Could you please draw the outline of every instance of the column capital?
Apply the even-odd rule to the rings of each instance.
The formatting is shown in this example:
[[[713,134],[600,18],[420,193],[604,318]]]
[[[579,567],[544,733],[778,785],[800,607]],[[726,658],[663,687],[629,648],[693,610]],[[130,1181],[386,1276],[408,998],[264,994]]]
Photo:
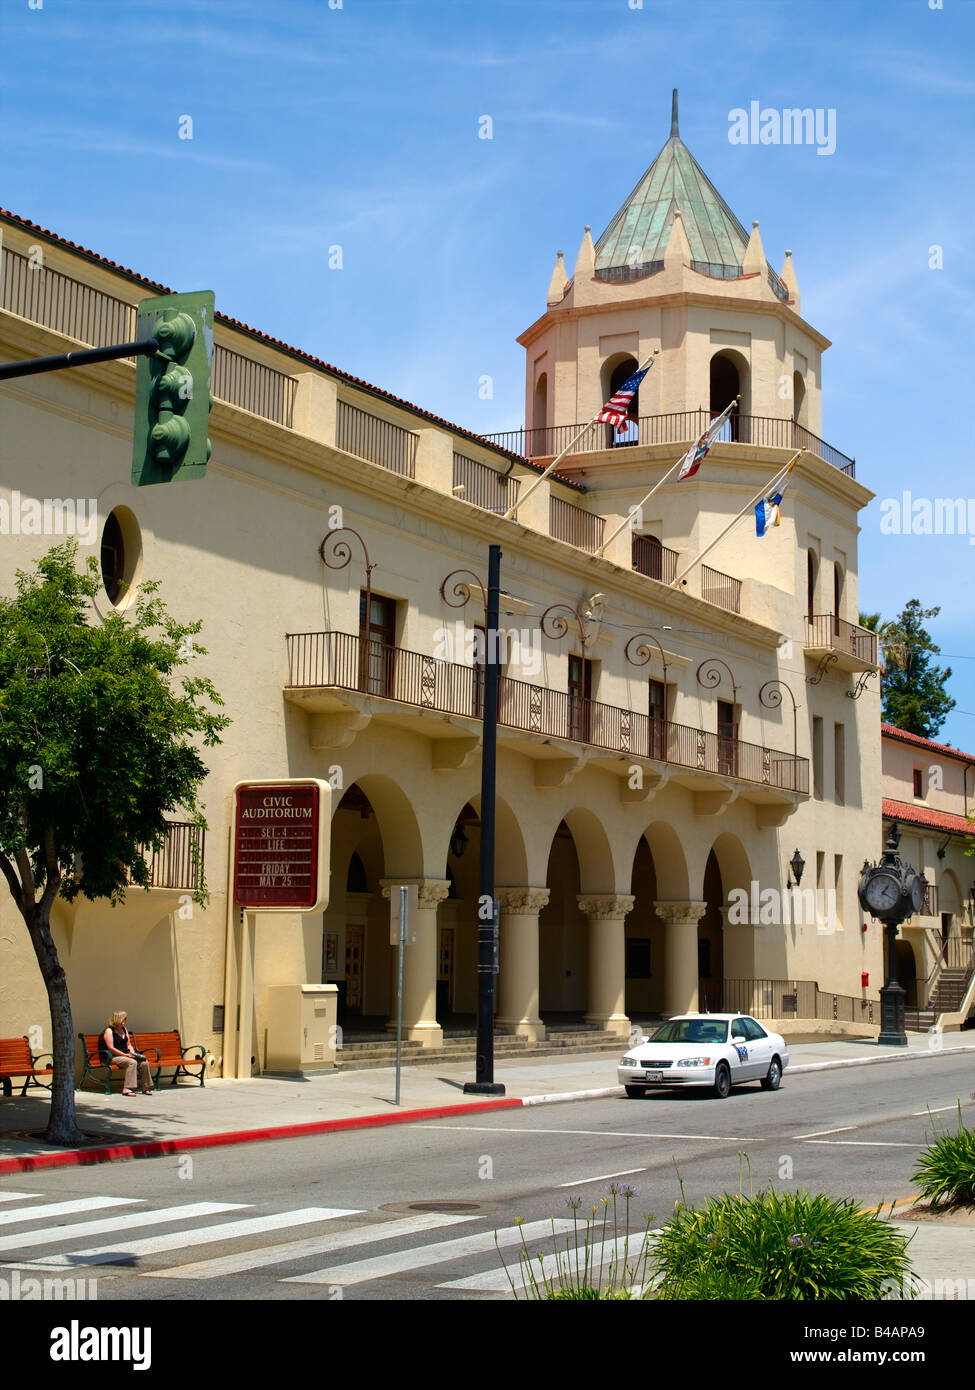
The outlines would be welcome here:
[[[631,895],[590,895],[578,894],[577,899],[579,909],[591,919],[622,919],[632,910],[635,903],[635,897]]]
[[[707,903],[702,901],[664,900],[655,900],[653,904],[656,913],[665,923],[673,925],[681,924],[696,925],[705,914],[707,910]]]
[[[524,915],[538,913],[549,903],[550,889],[546,887],[504,887],[497,890],[497,895],[502,912]]]
[[[434,908],[449,896],[450,884],[448,880],[440,880],[402,877],[394,879],[381,879],[380,883],[383,897],[390,900],[392,889],[402,886],[416,886],[418,890],[418,907],[425,909]]]

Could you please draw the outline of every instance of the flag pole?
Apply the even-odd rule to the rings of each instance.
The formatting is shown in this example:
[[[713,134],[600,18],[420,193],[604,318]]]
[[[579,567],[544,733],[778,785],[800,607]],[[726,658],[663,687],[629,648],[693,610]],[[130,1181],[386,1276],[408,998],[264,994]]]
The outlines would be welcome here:
[[[686,459],[689,451],[685,451],[638,504],[631,508],[621,523],[594,553],[596,557],[600,557],[609,545],[629,524],[634,513],[640,511],[657,490]],[[738,394],[729,406],[717,417],[713,420],[692,445],[695,450],[700,443],[716,425],[720,426],[729,416],[734,406],[741,398]]]
[[[715,539],[711,541],[671,583],[670,587],[674,587],[681,582],[684,578],[703,558],[711,550],[716,546],[741,518],[769,493],[776,483],[781,480],[806,450],[800,449],[789,462],[774,475],[771,481],[760,490],[719,534]]]
[[[600,409],[582,428],[577,434],[528,489],[523,497],[505,512],[502,519],[511,519],[521,505],[525,503],[532,494],[557,466],[566,455],[591,427],[595,423],[605,407],[603,404]],[[652,366],[656,355],[659,354],[660,348],[655,348],[650,356],[638,366],[637,372]]]

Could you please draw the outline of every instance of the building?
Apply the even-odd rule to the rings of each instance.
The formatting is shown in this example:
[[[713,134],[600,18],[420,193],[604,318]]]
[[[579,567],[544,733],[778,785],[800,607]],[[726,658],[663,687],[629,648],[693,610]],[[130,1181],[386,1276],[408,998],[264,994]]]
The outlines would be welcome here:
[[[900,835],[899,854],[927,878],[928,886],[921,911],[902,925],[896,947],[895,965],[897,977],[905,989],[909,1022],[919,1027],[933,1025],[939,1018],[950,1027],[962,1023],[975,1007],[975,860],[969,852],[975,830],[971,817],[975,795],[975,757],[885,723],[881,725],[884,835],[896,822]]]
[[[790,255],[777,275],[767,263],[756,222],[748,234],[680,141],[675,98],[671,137],[597,243],[586,230],[570,282],[559,254],[544,313],[518,339],[526,351],[526,430],[483,439],[242,324],[216,316],[210,465],[203,481],[135,489],[129,484],[135,367],[125,360],[4,384],[0,487],[10,523],[0,551],[2,589],[55,542],[13,524],[24,499],[95,498],[107,605],[130,606],[141,580],[155,576],[177,617],[204,619],[205,667],[235,721],[210,759],[205,854],[210,906],[193,908],[189,832],[176,823],[150,892],[131,893],[125,905],[59,904],[55,921],[79,1030],[124,1005],[138,1028],[180,1027],[184,1041],[204,1043],[227,1074],[264,1065],[270,989],[325,979],[340,985],[346,1033],[387,1026],[396,987],[389,936],[390,886],[418,884],[416,939],[406,953],[405,1035],[428,1049],[474,1010],[483,602],[489,544],[501,544],[505,667],[500,690],[496,878],[501,932],[498,1027],[531,1040],[571,1023],[624,1037],[632,1019],[697,1008],[740,1007],[788,1027],[877,1031],[882,952],[879,926],[861,933],[856,891],[860,863],[879,854],[880,754],[875,635],[857,626],[857,515],[871,497],[849,458],[820,439],[824,337],[803,319]],[[132,339],[136,303],[163,288],[12,214],[2,214],[1,351],[7,360]],[[244,778],[323,777],[333,786],[330,901],[325,914],[242,916],[229,895],[232,787]],[[42,985],[13,905],[0,899],[0,922],[10,964],[0,984],[0,1033],[19,1033],[47,1017]],[[624,431],[594,425],[548,478],[542,470],[654,348],[659,350]],[[734,396],[740,399],[697,475],[643,498]],[[777,524],[758,540],[749,504],[801,448]],[[744,518],[699,561],[740,510]],[[804,877],[790,892],[793,860]]]

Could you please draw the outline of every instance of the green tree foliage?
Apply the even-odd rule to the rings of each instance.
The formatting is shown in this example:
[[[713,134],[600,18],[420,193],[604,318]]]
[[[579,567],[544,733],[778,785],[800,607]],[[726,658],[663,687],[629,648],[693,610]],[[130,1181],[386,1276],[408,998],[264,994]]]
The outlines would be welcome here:
[[[223,702],[207,678],[184,676],[174,691],[169,677],[203,650],[192,642],[202,623],[180,624],[170,617],[154,582],[143,583],[129,615],[114,611],[101,620],[92,603],[101,590],[96,559],[78,572],[75,542],[53,548],[30,574],[18,570],[16,598],[0,598],[0,866],[30,935],[50,1002],[54,1063],[48,1142],[71,1145],[81,1140],[74,1109],[74,1034],[65,976],[50,930],[51,911],[59,895],[69,902],[79,896],[120,904],[131,885],[150,886],[146,850],[163,848],[168,814],[205,826],[197,794],[208,772],[198,747],[215,745],[230,719],[214,711]],[[202,866],[197,901],[205,901]]]
[[[931,657],[941,651],[922,624],[937,616],[941,608],[923,609],[918,599],[911,599],[897,618],[883,622],[879,614],[860,614],[861,625],[877,633],[882,652],[881,672],[882,688],[882,719],[897,727],[925,738],[934,738],[957,703],[943,689],[953,671],[931,665]]]

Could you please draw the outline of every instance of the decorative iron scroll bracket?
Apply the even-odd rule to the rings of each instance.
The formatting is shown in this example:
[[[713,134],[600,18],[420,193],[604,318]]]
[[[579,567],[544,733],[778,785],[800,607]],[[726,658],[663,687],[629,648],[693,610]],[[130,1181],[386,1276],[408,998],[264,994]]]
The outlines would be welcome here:
[[[868,670],[861,674],[854,690],[848,690],[844,692],[847,698],[859,699],[864,690],[869,679],[877,674],[875,670]]]
[[[624,652],[627,661],[634,666],[646,666],[652,658],[653,654],[647,643],[652,642],[658,650],[663,670],[663,683],[666,688],[667,681],[667,660],[661,644],[657,638],[648,633],[640,633],[631,637],[627,643]],[[634,643],[639,644],[631,655],[631,649]]]
[[[539,625],[542,633],[555,641],[560,641],[567,633],[569,624],[565,613],[574,618],[578,626],[581,644],[584,648],[587,644],[584,620],[576,608],[566,603],[558,603],[550,606],[541,616]]]
[[[780,707],[782,703],[782,690],[784,689],[790,696],[793,708],[793,760],[797,759],[797,705],[793,693],[787,683],[774,679],[765,683],[761,688],[759,694],[760,702],[764,708],[774,709]]]
[[[834,652],[828,652],[821,659],[816,673],[813,677],[807,678],[807,683],[811,685],[819,685],[829,669],[838,662],[839,658],[838,654]]]
[[[722,659],[711,657],[702,662],[699,666],[696,673],[697,683],[703,687],[714,689],[720,685],[722,677],[717,667],[723,667],[728,676],[732,688],[733,698],[733,704],[737,705],[737,685],[730,667]]]
[[[484,583],[476,573],[467,569],[458,569],[448,574],[441,583],[440,590],[441,599],[449,606],[455,608],[464,607],[471,599],[471,585],[465,580],[471,580],[477,585],[480,590],[484,609],[487,610],[487,595]],[[456,581],[453,586],[448,597],[448,586],[452,580]],[[460,577],[465,575],[466,579]]]

